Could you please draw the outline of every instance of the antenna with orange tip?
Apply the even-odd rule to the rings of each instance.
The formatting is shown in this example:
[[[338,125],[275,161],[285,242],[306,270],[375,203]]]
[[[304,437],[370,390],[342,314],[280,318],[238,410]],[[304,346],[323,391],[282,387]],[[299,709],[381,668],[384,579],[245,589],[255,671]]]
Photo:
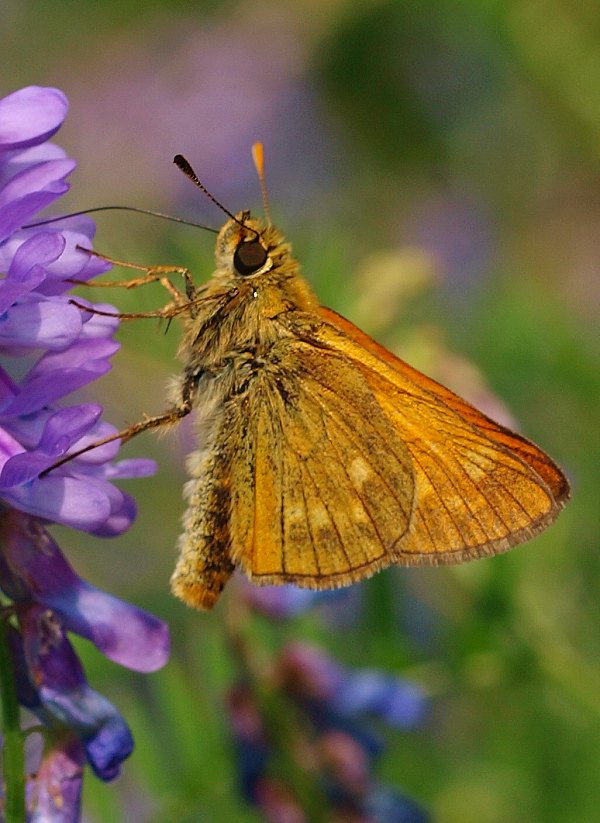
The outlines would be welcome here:
[[[268,226],[272,225],[270,213],[269,200],[265,177],[264,170],[264,161],[263,144],[260,142],[255,142],[252,147],[252,156],[259,180],[260,185],[264,211]]]

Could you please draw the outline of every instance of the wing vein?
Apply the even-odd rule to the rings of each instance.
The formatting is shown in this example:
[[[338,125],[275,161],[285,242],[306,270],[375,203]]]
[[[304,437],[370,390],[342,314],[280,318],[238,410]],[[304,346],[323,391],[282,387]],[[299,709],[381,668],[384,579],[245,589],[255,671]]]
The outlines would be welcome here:
[[[332,515],[330,507],[328,503],[327,497],[322,494],[318,484],[309,465],[309,461],[305,461],[305,468],[308,473],[319,496],[319,498],[327,512],[330,521],[337,537],[341,550],[347,561],[349,566],[352,564],[346,551],[342,537],[340,533],[336,522]]]
[[[470,515],[476,520],[482,531],[487,537],[488,529],[471,505],[467,496],[460,492],[454,480],[454,476],[451,472],[447,471],[444,463],[434,451],[431,455],[445,475],[457,494],[463,502]],[[454,465],[454,469],[460,471],[470,485],[474,488],[476,492],[482,496],[488,505],[489,510],[493,511],[495,515],[502,524],[508,534],[511,530],[509,526],[499,513],[481,486],[477,484],[466,470],[462,462],[455,458],[453,461]],[[471,460],[472,464],[481,471],[481,467]],[[504,488],[502,483],[495,479],[496,483]],[[490,478],[490,473],[488,470],[485,475]],[[495,466],[496,462],[489,458]]]
[[[318,397],[316,397],[322,413],[323,411],[334,420],[336,424],[342,428],[351,443],[360,451],[362,451],[362,445],[354,430],[348,426],[346,422],[342,416],[332,411],[333,410]],[[379,471],[378,467],[375,467],[375,473],[381,482],[387,489],[391,496],[395,497],[399,506],[406,518],[410,518],[410,512],[405,510],[397,496],[397,491],[390,484],[386,476]],[[376,438],[381,436],[366,417],[361,417],[363,423]],[[327,391],[332,393],[330,387],[326,384],[320,381],[313,374],[312,379]],[[395,453],[394,456],[396,460],[400,465],[402,462]],[[373,400],[381,409],[375,396],[373,394]]]
[[[331,438],[328,431],[326,430],[327,437],[334,451],[337,455],[341,466],[348,481],[349,487],[353,489],[355,494],[355,497],[359,502],[363,510],[369,519],[383,551],[384,553],[386,549],[380,531],[367,505],[365,504],[358,491],[353,484],[349,474],[348,473],[346,463],[335,442]],[[369,468],[373,469],[372,463]],[[380,476],[376,471],[375,473]]]
[[[494,481],[499,487],[503,489],[507,496],[511,498],[514,502],[521,510],[527,518],[532,519],[532,516],[509,486],[496,477]],[[486,500],[491,508],[503,524],[510,534],[511,529],[498,513],[497,507],[493,506],[490,500],[482,488],[477,487],[478,490]],[[463,454],[464,461],[467,461],[477,468],[482,468],[467,454]],[[521,471],[520,468],[514,468],[514,473],[526,479],[531,479],[527,473]],[[461,465],[459,461],[458,465]],[[544,488],[545,491],[545,483]]]
[[[457,523],[455,519],[442,496],[438,493],[435,483],[433,482],[429,473],[422,462],[413,451],[412,455],[415,462],[417,462],[428,481],[437,498],[446,512],[450,521],[454,526],[462,541],[465,547],[469,545],[469,544],[459,523]],[[437,541],[432,538],[432,543],[437,547]],[[431,534],[430,530],[427,531]]]
[[[316,546],[315,537],[311,525],[310,518],[308,515],[308,508],[304,484],[300,483],[300,488],[304,505],[303,508],[307,530],[310,536],[312,549],[318,574],[320,576],[322,575],[322,571]],[[299,474],[302,476],[302,467],[298,461]],[[297,456],[295,454],[293,458],[297,460]]]

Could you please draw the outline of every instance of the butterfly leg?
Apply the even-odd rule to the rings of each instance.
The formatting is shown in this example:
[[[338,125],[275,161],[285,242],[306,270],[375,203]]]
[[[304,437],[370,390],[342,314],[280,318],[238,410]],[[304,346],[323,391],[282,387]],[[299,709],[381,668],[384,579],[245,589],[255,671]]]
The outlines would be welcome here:
[[[191,399],[183,399],[181,404],[173,407],[162,414],[150,417],[146,416],[140,421],[114,434],[97,441],[67,455],[44,471],[40,476],[45,476],[50,472],[85,453],[116,440],[120,440],[124,443],[146,430],[157,429],[175,424],[192,410]]]
[[[81,285],[99,288],[120,287],[129,289],[155,282],[159,282],[171,295],[176,302],[190,302],[196,295],[196,288],[193,282],[191,271],[185,267],[160,265],[150,266],[144,266],[112,258],[100,253],[78,246],[79,249],[92,256],[119,267],[145,272],[144,276],[122,281],[82,281],[75,279],[68,281],[76,285]],[[180,274],[183,278],[185,286],[185,296],[171,283],[167,275],[169,274]]]
[[[112,312],[101,310],[91,306],[87,306],[79,302],[75,299],[70,299],[69,303],[86,312],[102,316],[117,318],[121,320],[126,320],[148,318],[157,318],[169,320],[175,316],[182,313],[188,309],[188,303],[175,304],[171,303],[156,311],[135,313],[129,312]]]
[[[95,442],[67,455],[42,472],[40,476],[45,476],[51,471],[89,451],[116,440],[120,440],[124,443],[141,433],[147,430],[162,428],[176,423],[192,411],[193,405],[193,394],[198,382],[198,375],[194,370],[184,374],[177,397],[172,407],[159,415],[151,416],[146,416],[140,421],[114,434]]]

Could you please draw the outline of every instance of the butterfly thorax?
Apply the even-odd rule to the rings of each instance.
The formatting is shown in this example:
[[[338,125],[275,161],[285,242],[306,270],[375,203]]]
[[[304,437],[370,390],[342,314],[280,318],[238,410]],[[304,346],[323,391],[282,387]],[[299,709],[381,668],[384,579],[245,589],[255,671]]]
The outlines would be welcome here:
[[[312,291],[299,272],[299,264],[291,255],[291,248],[278,230],[248,217],[247,213],[239,213],[240,223],[230,220],[220,232],[216,246],[216,269],[209,283],[198,291],[198,298],[192,302],[193,311],[183,317],[185,327],[178,355],[185,364],[186,374],[192,375],[197,385],[204,379],[213,379],[234,373],[238,366],[245,369],[250,361],[257,367],[267,359],[271,348],[291,332],[277,319],[290,312],[316,312],[318,303]],[[257,243],[265,250],[265,262],[254,272],[241,274],[236,268],[236,251],[243,243]]]

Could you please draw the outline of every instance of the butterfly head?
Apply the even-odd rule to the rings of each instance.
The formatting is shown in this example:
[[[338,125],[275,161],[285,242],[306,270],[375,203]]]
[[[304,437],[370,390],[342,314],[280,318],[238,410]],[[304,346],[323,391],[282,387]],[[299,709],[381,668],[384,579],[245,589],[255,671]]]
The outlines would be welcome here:
[[[278,230],[258,219],[250,217],[250,211],[242,211],[237,214],[224,225],[217,238],[215,254],[218,272],[227,274],[229,280],[252,279],[283,266],[290,260],[290,248]]]

